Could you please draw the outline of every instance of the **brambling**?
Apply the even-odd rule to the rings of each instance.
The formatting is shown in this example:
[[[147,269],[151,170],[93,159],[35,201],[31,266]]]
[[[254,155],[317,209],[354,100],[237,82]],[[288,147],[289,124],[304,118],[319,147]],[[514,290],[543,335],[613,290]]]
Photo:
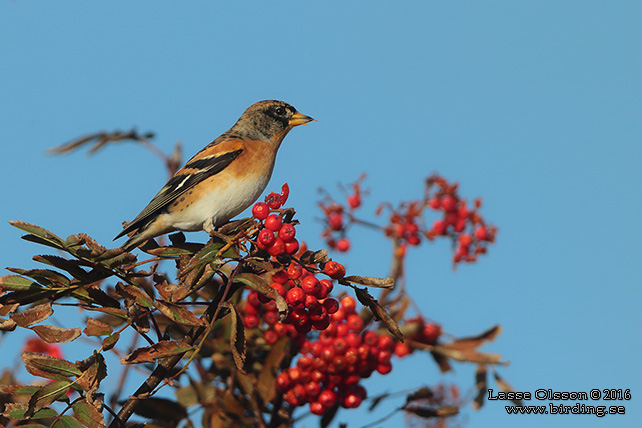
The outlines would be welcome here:
[[[209,233],[243,211],[257,200],[266,187],[271,177],[278,149],[287,133],[296,126],[315,120],[300,113],[292,106],[282,101],[266,100],[254,104],[247,109],[233,126],[190,159],[167,183],[135,219],[124,228],[115,239],[133,232],[121,248],[129,251],[150,239],[174,231],[193,231],[204,230]]]

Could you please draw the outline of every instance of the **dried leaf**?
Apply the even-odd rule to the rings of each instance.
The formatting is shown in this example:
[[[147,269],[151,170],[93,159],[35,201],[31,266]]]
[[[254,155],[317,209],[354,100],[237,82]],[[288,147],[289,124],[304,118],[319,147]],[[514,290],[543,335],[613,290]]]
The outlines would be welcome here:
[[[98,411],[95,407],[91,405],[84,399],[77,402],[72,405],[72,408],[77,419],[85,426],[89,428],[104,426],[104,418],[101,412]]]
[[[235,364],[238,369],[243,373],[245,373],[245,369],[244,367],[246,359],[245,351],[246,351],[244,328],[243,322],[237,310],[233,304],[229,302],[226,302],[221,305],[230,310],[231,320],[230,343]]]
[[[14,304],[6,305],[0,305],[0,316],[5,316],[10,314],[14,312],[21,305],[18,303],[12,303]]]
[[[516,392],[511,385],[507,382],[496,372],[494,372],[494,377],[497,384],[503,391],[507,393],[512,392],[512,393]],[[518,399],[511,400],[511,401],[518,406],[523,406],[523,401]]]
[[[30,396],[40,389],[40,386],[28,385],[2,385],[0,388],[0,394],[28,395]]]
[[[487,370],[485,365],[479,364],[477,368],[475,376],[476,382],[475,386],[477,390],[477,394],[473,402],[473,407],[476,411],[481,408],[485,402],[485,398],[487,393]]]
[[[472,362],[484,364],[501,364],[501,355],[497,354],[485,353],[478,352],[472,349],[461,349],[453,348],[448,344],[444,344],[442,345],[425,345],[429,349],[444,356],[457,361],[468,362]],[[422,348],[421,344],[416,347]]]
[[[41,325],[39,326],[35,326],[31,328],[41,339],[48,343],[66,343],[74,340],[81,335],[81,328],[64,328],[47,325]]]
[[[133,300],[142,306],[146,308],[152,308],[154,305],[154,299],[150,297],[147,293],[140,288],[132,285],[119,282],[116,286],[116,292],[124,298],[128,298]]]
[[[384,288],[390,289],[394,288],[394,280],[391,278],[380,278],[364,276],[360,276],[352,275],[353,276],[348,276],[339,281],[341,283],[344,281],[350,283],[373,287]]]
[[[121,364],[133,364],[145,362],[151,362],[157,359],[174,355],[184,354],[186,352],[192,350],[192,347],[186,343],[180,340],[175,340],[169,341],[165,340],[157,343],[152,346],[135,349],[131,354],[126,357],[121,359]]]
[[[235,282],[239,282],[274,300],[277,306],[277,308],[282,318],[286,317],[288,306],[284,298],[277,293],[264,278],[254,274],[248,273],[242,273],[237,275],[234,279]]]
[[[107,375],[107,367],[105,363],[104,358],[101,353],[96,352],[91,356],[84,360],[75,362],[78,369],[82,371],[82,375],[77,378],[76,383],[85,391],[93,393],[97,390],[101,382]],[[89,396],[93,394],[86,394]]]
[[[196,327],[200,327],[205,325],[205,322],[197,317],[190,311],[179,305],[161,301],[157,301],[156,306],[161,313],[171,320],[179,324]]]
[[[0,320],[0,331],[13,331],[16,329],[17,325],[15,321],[11,319],[8,319],[4,321]]]
[[[109,335],[113,332],[113,328],[109,325],[103,322],[96,320],[90,317],[87,321],[87,325],[83,331],[85,335],[90,336],[98,336]]]
[[[116,344],[118,341],[120,337],[119,333],[116,332],[105,338],[102,343],[102,349],[105,351],[112,349]]]
[[[86,307],[84,307],[85,310],[102,312],[103,313],[111,315],[119,318],[123,320],[127,320],[129,319],[127,311],[123,309],[111,308]]]
[[[446,417],[455,415],[459,413],[459,408],[455,406],[443,406],[438,408],[434,408],[425,406],[411,406],[402,408],[405,411],[411,413],[423,418],[438,417]]]
[[[83,373],[78,369],[76,365],[66,360],[36,353],[27,352],[22,354],[21,357],[25,365],[26,370],[31,374],[35,376],[46,377],[52,379],[61,380],[68,377],[75,376],[79,376]]]
[[[372,398],[372,402],[368,408],[368,412],[372,412],[380,403],[391,395],[390,393],[384,393]]]
[[[285,349],[289,342],[288,338],[282,337],[272,346],[259,375],[257,387],[258,392],[262,399],[266,403],[270,402],[276,397],[276,375],[286,354],[286,350]]]
[[[377,320],[381,320],[392,334],[399,340],[403,342],[404,341],[404,337],[397,324],[382,306],[368,292],[365,288],[361,289],[357,287],[353,287],[356,293],[358,299],[363,305],[368,307],[372,312]]]
[[[50,405],[59,398],[65,395],[72,383],[70,380],[62,380],[60,381],[55,381],[46,385],[33,394],[29,401],[27,411],[24,413],[27,418],[32,416],[38,410]]]
[[[136,414],[152,420],[162,421],[172,426],[177,426],[179,421],[187,417],[187,411],[183,406],[175,401],[163,398],[147,398],[138,401],[135,411]]]
[[[182,301],[191,291],[190,289],[180,284],[168,284],[166,280],[161,283],[155,284],[155,287],[159,294],[165,301],[170,302],[175,302]]]
[[[434,395],[433,391],[430,388],[426,387],[422,387],[414,391],[406,397],[406,404],[419,400],[431,399]]]
[[[311,264],[322,264],[327,262],[330,260],[328,256],[327,250],[320,250],[315,252],[311,251],[306,251],[300,258],[301,263],[306,265]]]
[[[456,349],[472,349],[477,347],[488,341],[488,342],[493,340],[501,333],[502,329],[500,325],[496,325],[484,332],[476,336],[465,338],[458,339],[449,344],[450,347]]]
[[[7,403],[5,410],[3,414],[11,419],[18,420],[22,420],[26,418],[25,414],[29,408],[26,405],[17,403]],[[35,412],[31,417],[31,419],[39,419],[52,418],[58,416],[58,412],[53,409],[49,408],[44,408]],[[19,425],[22,427],[25,425]]]
[[[15,321],[18,326],[25,328],[37,323],[43,321],[53,314],[53,311],[51,303],[48,303],[40,305],[28,309],[20,313],[12,314],[11,319]]]

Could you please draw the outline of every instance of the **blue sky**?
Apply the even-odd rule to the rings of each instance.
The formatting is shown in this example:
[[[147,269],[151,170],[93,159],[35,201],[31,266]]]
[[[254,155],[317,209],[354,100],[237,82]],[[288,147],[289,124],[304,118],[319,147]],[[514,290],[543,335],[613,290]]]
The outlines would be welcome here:
[[[269,189],[288,181],[302,224],[299,229],[313,248],[322,246],[316,203],[318,186],[332,187],[367,172],[372,195],[363,209],[373,211],[379,200],[395,202],[421,196],[423,178],[433,171],[460,182],[463,197],[484,197],[484,216],[500,227],[498,242],[479,263],[452,272],[447,243],[427,244],[409,253],[408,282],[424,313],[455,335],[470,335],[499,322],[505,331],[487,350],[501,353],[512,364],[500,372],[517,390],[589,391],[594,388],[630,388],[632,401],[612,403],[626,406],[626,416],[507,416],[501,404],[489,403],[480,411],[465,410],[466,426],[634,426],[642,423],[640,351],[640,249],[642,97],[641,12],[639,1],[506,2],[326,2],[311,5],[271,2],[108,2],[0,2],[0,149],[3,202],[0,211],[1,266],[29,266],[37,247],[19,239],[20,233],[5,222],[16,218],[45,226],[63,236],[84,231],[106,245],[119,232],[121,221],[133,219],[167,179],[161,164],[137,145],[112,146],[93,158],[81,153],[60,157],[47,157],[44,150],[87,132],[132,128],[156,131],[158,145],[167,152],[181,139],[187,158],[228,128],[247,106],[260,99],[281,98],[320,121],[294,130],[283,144]],[[446,381],[472,386],[474,366],[457,365],[455,374],[441,377],[426,356],[415,356],[394,368],[393,374],[366,384],[372,393]],[[356,274],[386,275],[389,252],[388,242],[366,231],[356,233],[352,253],[338,257]],[[386,413],[342,412],[339,419],[358,426]],[[7,339],[0,344],[3,354],[13,343]]]

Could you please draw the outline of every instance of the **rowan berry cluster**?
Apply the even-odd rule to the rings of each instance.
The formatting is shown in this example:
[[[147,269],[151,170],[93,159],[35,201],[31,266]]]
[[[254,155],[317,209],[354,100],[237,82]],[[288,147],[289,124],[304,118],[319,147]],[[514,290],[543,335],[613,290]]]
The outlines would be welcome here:
[[[488,243],[494,242],[497,231],[496,226],[488,226],[479,212],[482,204],[481,198],[474,199],[473,207],[469,207],[466,200],[460,198],[457,191],[458,183],[451,184],[444,178],[434,174],[427,179],[425,201],[431,209],[442,213],[442,218],[435,220],[431,228],[426,234],[427,239],[433,239],[438,236],[450,236],[456,243],[453,258],[454,263],[465,262],[473,262],[477,260],[477,255],[486,253]]]
[[[363,191],[361,187],[361,181],[366,178],[363,174],[356,182],[351,185],[351,191],[346,196],[346,205],[341,204],[334,201],[329,197],[319,203],[325,217],[324,221],[326,226],[322,234],[329,248],[342,252],[347,252],[351,246],[351,242],[346,236],[347,229],[354,219],[352,213],[361,207]]]
[[[362,331],[365,323],[356,312],[356,302],[353,297],[346,296],[341,299],[340,308],[330,316],[332,321],[328,328],[321,332],[318,339],[305,341],[300,351],[301,355],[296,365],[284,371],[277,376],[277,387],[284,395],[285,400],[292,406],[301,406],[308,403],[312,414],[322,415],[337,403],[345,408],[357,408],[367,396],[365,388],[359,384],[360,380],[368,377],[375,371],[381,374],[388,374],[392,370],[391,359],[395,342],[388,334],[379,334],[371,330]]]
[[[257,219],[261,221],[261,229],[255,242],[258,248],[265,250],[272,256],[277,256],[283,254],[293,255],[300,249],[299,241],[295,238],[296,232],[294,225],[290,223],[284,223],[283,219],[279,213],[271,213],[271,211],[280,209],[287,200],[289,193],[289,187],[286,182],[282,187],[281,193],[279,194],[272,192],[265,198],[265,202],[259,202],[255,204],[252,209],[252,215]]]
[[[457,182],[452,184],[436,173],[427,178],[424,199],[402,202],[396,207],[389,203],[382,204],[377,208],[376,215],[381,215],[386,208],[390,213],[387,225],[382,227],[355,217],[353,211],[361,206],[361,178],[352,185],[353,191],[347,198],[347,205],[337,202],[328,196],[319,204],[324,213],[326,226],[322,234],[329,247],[341,251],[349,251],[350,243],[346,235],[349,226],[356,223],[383,230],[385,236],[395,241],[396,257],[404,258],[409,246],[418,246],[424,238],[431,241],[439,237],[447,237],[453,240],[454,246],[453,263],[476,261],[479,254],[486,253],[488,244],[494,242],[497,231],[496,227],[487,225],[479,211],[482,203],[480,198],[475,199],[470,207],[465,199],[459,198]],[[441,216],[433,222],[430,228],[425,227],[426,220],[424,211],[427,209],[438,212]]]

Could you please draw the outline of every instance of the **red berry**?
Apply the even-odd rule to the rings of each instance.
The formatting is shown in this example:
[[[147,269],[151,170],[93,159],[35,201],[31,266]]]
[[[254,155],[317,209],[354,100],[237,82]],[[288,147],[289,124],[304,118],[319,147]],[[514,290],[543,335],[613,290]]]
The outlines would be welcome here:
[[[441,203],[442,208],[447,212],[453,211],[455,210],[457,205],[457,201],[453,196],[447,195],[442,198]]]
[[[339,309],[339,302],[335,299],[331,298],[327,298],[323,303],[326,309],[328,314],[332,314],[336,313]]]
[[[277,239],[273,232],[267,229],[264,229],[259,232],[258,238],[259,242],[265,246],[266,247],[270,247],[275,241]]]
[[[285,284],[288,280],[289,278],[287,272],[283,270],[282,270],[275,272],[272,276],[272,281],[277,282],[281,284]]]
[[[304,305],[307,309],[311,309],[313,307],[320,305],[317,298],[314,295],[310,294],[306,294]]]
[[[266,198],[266,202],[269,207],[273,209],[277,209],[281,207],[282,204],[280,195],[274,192],[271,192]]]
[[[363,319],[357,314],[352,314],[347,317],[347,324],[351,330],[356,331],[360,331],[363,327],[364,326]]]
[[[345,275],[345,267],[339,263],[334,261],[330,261],[325,264],[324,269],[325,274],[329,276],[334,279],[342,279]]]
[[[295,287],[287,291],[285,299],[288,304],[292,306],[299,306],[304,304],[306,295],[304,291],[300,287]]]
[[[330,316],[326,314],[324,317],[318,320],[313,320],[313,325],[314,329],[319,330],[325,330],[329,327],[330,323]]]
[[[328,224],[330,228],[331,229],[337,231],[342,229],[343,227],[343,215],[337,212],[333,212],[328,215]]]
[[[308,294],[315,295],[318,291],[319,286],[319,282],[317,278],[313,275],[309,275],[304,278],[303,279],[301,283],[301,288]]]
[[[441,334],[441,326],[431,323],[425,323],[422,333],[423,339],[426,343],[431,344],[435,343]]]
[[[293,240],[295,236],[296,232],[296,231],[293,225],[288,223],[284,223],[279,230],[278,234],[280,238],[284,240],[285,242],[289,242]]]
[[[378,345],[377,343],[378,348],[392,350],[393,347],[395,342],[394,341],[391,337],[385,334],[383,334],[378,337]]]
[[[243,323],[246,329],[247,328],[252,329],[257,327],[259,323],[260,319],[257,315],[246,314],[244,318]]]
[[[285,297],[286,293],[285,287],[281,284],[276,282],[274,282],[270,284],[271,288],[273,288],[277,293],[283,297]]]
[[[414,233],[405,238],[409,245],[415,246],[420,244],[420,238],[418,234]]]
[[[292,384],[292,380],[291,379],[287,372],[281,372],[276,378],[276,383],[277,389],[281,392],[285,392],[291,389]]]
[[[353,393],[349,393],[347,394],[346,394],[341,403],[343,407],[348,408],[356,408],[360,406],[362,401],[362,399],[357,395]]]
[[[328,294],[332,292],[333,288],[333,282],[327,279],[323,279],[319,281],[327,290],[327,292]]]
[[[459,243],[464,246],[470,246],[470,245],[472,242],[472,237],[470,234],[466,233],[462,233],[458,238]]]
[[[249,305],[256,307],[260,307],[261,306],[261,302],[259,301],[259,297],[258,292],[254,291],[252,291],[248,294],[247,299],[247,301]]]
[[[403,357],[408,355],[413,352],[411,347],[405,343],[401,342],[396,342],[394,350],[394,354],[398,357]]]
[[[361,200],[361,196],[358,194],[354,194],[349,196],[347,200],[350,207],[350,208],[355,209],[359,207],[360,207],[362,201]]]
[[[317,398],[321,391],[321,385],[317,382],[311,381],[307,383],[306,382],[305,388],[307,397],[309,401],[315,400]]]
[[[275,345],[279,338],[279,336],[276,332],[272,330],[268,330],[265,334],[264,337],[268,345]]]
[[[348,314],[354,313],[356,309],[356,301],[353,297],[349,296],[344,296],[341,300],[340,302],[342,307],[346,312]]]
[[[337,397],[335,392],[331,390],[326,389],[319,394],[318,399],[318,400],[324,407],[329,408],[333,407],[336,403],[337,401]]]
[[[324,405],[317,401],[313,401],[310,405],[310,411],[312,414],[320,416],[324,414],[327,410],[325,406]]]
[[[263,319],[265,323],[271,326],[275,325],[278,321],[279,317],[277,312],[275,311],[266,311],[264,315],[263,314]]]
[[[265,219],[264,223],[266,228],[274,232],[275,232],[279,231],[282,225],[282,220],[280,216],[275,214],[271,214]]]
[[[442,220],[436,220],[433,224],[432,229],[433,233],[437,235],[444,235],[446,234],[447,224]]]
[[[376,368],[377,372],[383,375],[390,373],[392,371],[392,367],[390,363],[390,362],[386,363],[379,363]]]
[[[340,238],[336,243],[336,249],[341,252],[346,252],[349,250],[351,245],[349,240],[346,238]]]
[[[300,278],[302,274],[303,270],[302,266],[296,262],[292,262],[288,267],[287,271],[289,278],[294,280]]]
[[[476,228],[474,233],[477,240],[487,240],[488,238],[488,232],[485,226],[480,226]]]
[[[286,249],[285,244],[280,238],[276,238],[274,242],[268,249],[268,253],[272,256],[276,256],[284,253]]]
[[[430,198],[429,205],[430,207],[435,210],[439,209],[441,206],[441,201],[439,197],[435,197],[431,199]]]
[[[262,202],[258,202],[253,206],[252,211],[252,216],[259,220],[265,220],[268,216],[270,212],[270,210],[269,206],[265,203]]]
[[[298,240],[294,239],[288,242],[285,242],[285,249],[286,253],[290,255],[294,255],[299,250],[300,246]]]

